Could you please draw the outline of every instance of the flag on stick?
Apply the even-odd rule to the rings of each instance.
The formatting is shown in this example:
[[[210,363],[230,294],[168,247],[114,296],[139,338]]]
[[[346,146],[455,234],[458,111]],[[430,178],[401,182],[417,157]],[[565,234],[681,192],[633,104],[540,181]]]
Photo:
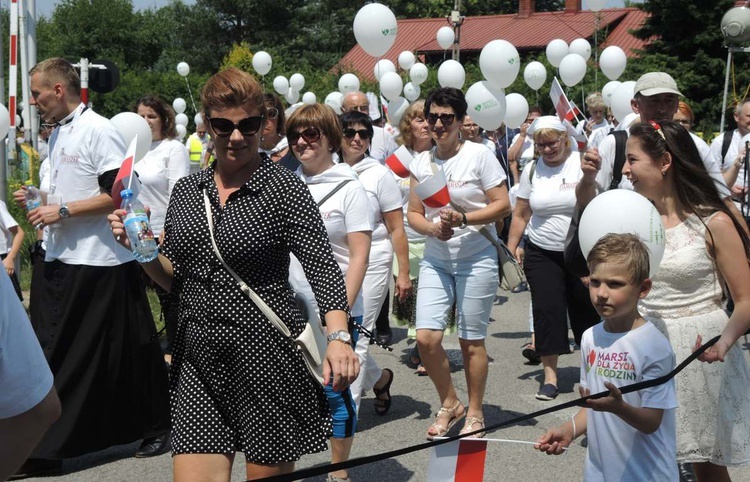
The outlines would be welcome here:
[[[390,156],[385,161],[386,165],[397,175],[402,178],[406,178],[410,176],[409,166],[413,158],[406,146],[401,146]]]
[[[565,94],[559,82],[555,76],[553,80],[550,91],[550,95],[552,102],[555,107],[558,118],[562,121],[574,122],[573,120],[579,121],[579,116],[582,115],[579,109],[571,104]]]
[[[483,482],[487,445],[487,440],[468,438],[441,445],[432,447],[428,469],[427,480],[431,482]]]
[[[435,174],[427,178],[416,186],[416,192],[424,204],[433,208],[440,208],[450,204],[450,197],[445,177],[442,170],[437,170]]]
[[[125,158],[117,175],[113,186],[111,196],[116,209],[120,208],[122,200],[121,195],[122,189],[132,189],[134,199],[138,197],[140,182],[134,174],[133,167],[138,137],[137,134],[131,141],[128,147]]]

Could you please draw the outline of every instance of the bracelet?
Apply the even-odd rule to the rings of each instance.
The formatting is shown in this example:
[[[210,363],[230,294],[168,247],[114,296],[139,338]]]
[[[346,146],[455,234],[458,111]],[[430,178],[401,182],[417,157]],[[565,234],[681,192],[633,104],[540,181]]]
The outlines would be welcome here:
[[[573,435],[572,439],[575,440],[577,433],[575,419],[575,415],[573,415],[572,417],[571,415],[571,420],[573,431]]]
[[[468,225],[467,217],[465,213],[461,213],[462,217],[462,222],[460,226],[461,229],[463,229],[467,227]]]

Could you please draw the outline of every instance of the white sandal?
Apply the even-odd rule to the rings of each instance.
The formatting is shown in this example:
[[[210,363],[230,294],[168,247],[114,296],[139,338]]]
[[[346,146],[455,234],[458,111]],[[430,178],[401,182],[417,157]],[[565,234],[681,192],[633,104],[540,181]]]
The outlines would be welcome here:
[[[441,407],[436,415],[435,420],[428,430],[426,438],[431,441],[436,437],[442,437],[449,432],[454,425],[464,418],[465,412],[458,416],[455,413],[458,408],[462,406],[460,401],[457,401],[455,406],[451,408]],[[450,417],[447,427],[444,427],[438,423],[438,419],[445,415],[449,415]],[[431,434],[429,431],[434,428],[437,433]]]

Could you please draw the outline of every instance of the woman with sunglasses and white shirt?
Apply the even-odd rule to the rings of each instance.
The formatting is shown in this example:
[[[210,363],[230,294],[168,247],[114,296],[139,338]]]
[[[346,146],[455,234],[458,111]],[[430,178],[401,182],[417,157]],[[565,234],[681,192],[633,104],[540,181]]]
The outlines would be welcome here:
[[[560,354],[570,353],[568,334],[568,314],[575,339],[579,345],[584,331],[598,322],[600,318],[591,303],[587,286],[577,277],[566,269],[563,257],[564,244],[576,203],[575,189],[582,175],[580,154],[574,150],[566,129],[556,116],[544,116],[536,119],[528,130],[540,155],[521,175],[507,246],[523,266],[530,286],[535,339],[535,350],[543,365],[544,381],[535,398],[546,401],[553,400],[558,395],[557,362]],[[529,235],[523,253],[518,247],[524,231]]]
[[[370,140],[374,131],[370,116],[357,111],[349,111],[340,116],[343,135],[341,160],[353,168],[364,187],[368,197],[370,221],[373,227],[372,240],[367,270],[363,283],[364,306],[363,327],[372,332],[378,315],[387,295],[393,263],[394,251],[398,260],[399,274],[395,283],[395,296],[400,297],[409,293],[411,286],[409,274],[408,243],[404,229],[401,192],[390,170],[377,160],[369,156]],[[385,415],[391,406],[390,387],[394,375],[390,369],[380,369],[375,361],[369,354],[369,339],[360,336],[355,350],[360,360],[360,375],[351,387],[353,397],[358,410],[363,392],[373,390],[375,397],[375,410],[378,415]]]
[[[211,77],[203,87],[201,98],[207,125],[214,140],[216,161],[210,167],[179,180],[174,188],[167,213],[164,242],[157,259],[142,265],[149,276],[165,289],[180,295],[180,312],[171,372],[173,468],[175,481],[230,480],[233,460],[237,452],[245,452],[247,480],[293,472],[295,462],[303,455],[326,450],[332,420],[323,389],[311,375],[294,343],[274,327],[221,263],[212,245],[208,219],[210,215],[215,243],[226,263],[252,288],[287,325],[293,338],[299,335],[307,324],[295,303],[289,281],[290,252],[299,259],[314,290],[320,311],[330,332],[346,331],[348,320],[344,283],[327,239],[324,224],[308,189],[296,176],[258,151],[265,110],[261,88],[251,75],[231,67]],[[324,363],[324,376],[338,391],[348,386],[358,375],[358,360],[349,344],[330,343]],[[125,212],[119,209],[108,217],[114,236],[129,247],[120,216]]]
[[[322,104],[300,106],[289,118],[287,124],[287,136],[290,148],[300,163],[297,173],[309,189],[316,203],[321,203],[318,208],[323,219],[334,256],[344,276],[350,315],[354,323],[361,324],[364,311],[364,305],[362,288],[370,252],[372,229],[368,207],[367,195],[354,170],[347,163],[334,163],[334,154],[342,145],[342,133],[338,118],[329,106]],[[356,429],[357,413],[350,389],[341,390],[327,385],[326,390],[333,417],[332,464],[348,460]],[[328,330],[330,346],[342,344],[353,347],[357,342],[358,336],[352,325],[349,332]],[[330,472],[328,482],[348,481],[348,470]]]
[[[420,268],[416,318],[417,340],[422,361],[438,392],[441,407],[426,434],[428,439],[444,435],[463,418],[468,417],[461,431],[465,433],[479,431],[484,427],[483,400],[488,370],[488,361],[485,343],[487,327],[498,284],[498,262],[496,247],[477,230],[483,226],[496,239],[494,223],[510,212],[506,178],[492,151],[479,144],[460,140],[458,133],[467,111],[467,104],[461,91],[454,88],[439,88],[432,92],[425,102],[424,112],[436,147],[415,157],[409,166],[412,174],[407,218],[411,228],[427,237],[424,255]],[[455,301],[457,306],[457,323],[468,391],[468,406],[460,402],[451,378],[449,364],[442,342],[448,315]],[[430,207],[418,194],[420,184],[434,181],[437,172],[446,178],[451,204],[442,208]],[[484,432],[478,432],[474,437],[482,437]]]

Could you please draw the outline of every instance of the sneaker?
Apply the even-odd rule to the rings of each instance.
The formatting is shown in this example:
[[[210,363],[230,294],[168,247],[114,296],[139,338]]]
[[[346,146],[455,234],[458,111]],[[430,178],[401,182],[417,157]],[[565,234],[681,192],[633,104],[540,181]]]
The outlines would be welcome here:
[[[557,397],[558,393],[558,388],[551,384],[544,384],[536,395],[536,399],[544,401],[549,401],[553,400]]]
[[[520,284],[514,287],[510,290],[513,293],[519,293],[524,291],[528,291],[528,284],[525,282],[521,282]]]

